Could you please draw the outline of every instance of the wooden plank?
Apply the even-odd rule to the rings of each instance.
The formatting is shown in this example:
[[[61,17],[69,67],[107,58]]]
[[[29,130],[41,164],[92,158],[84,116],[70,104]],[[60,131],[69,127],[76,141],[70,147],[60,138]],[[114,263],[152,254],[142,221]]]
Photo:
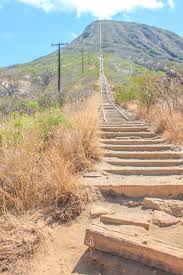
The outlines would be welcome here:
[[[105,225],[99,222],[93,224],[87,228],[86,233],[85,240],[85,244],[88,245],[88,239],[92,240],[92,247],[101,251],[107,252],[113,255],[121,256],[128,259],[134,260],[153,267],[169,272],[176,274],[183,275],[183,251],[182,247],[175,244],[171,245],[171,244],[165,241],[154,239],[146,233],[137,233],[136,227],[129,226],[132,230],[123,231],[123,226],[117,226]]]

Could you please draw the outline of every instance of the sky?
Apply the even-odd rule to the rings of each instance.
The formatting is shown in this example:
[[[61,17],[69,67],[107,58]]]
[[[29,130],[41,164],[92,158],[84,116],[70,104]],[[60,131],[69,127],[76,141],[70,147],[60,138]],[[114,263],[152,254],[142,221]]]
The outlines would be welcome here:
[[[85,27],[97,18],[102,19],[110,19],[126,21],[132,21],[152,25],[170,30],[180,35],[183,35],[183,26],[182,22],[183,8],[183,0],[0,0],[0,67],[7,66],[15,64],[28,62],[47,54],[55,50],[51,47],[51,43],[62,42],[70,42],[75,38],[83,31]]]

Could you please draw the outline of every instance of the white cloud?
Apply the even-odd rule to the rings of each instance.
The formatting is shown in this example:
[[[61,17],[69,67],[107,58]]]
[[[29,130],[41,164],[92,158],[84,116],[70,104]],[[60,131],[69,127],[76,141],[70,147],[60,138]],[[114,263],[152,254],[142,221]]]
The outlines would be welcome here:
[[[18,1],[26,4],[30,4],[38,8],[40,8],[47,12],[50,12],[51,11],[59,8],[59,2],[62,2],[62,0],[61,1],[57,0],[18,0]]]
[[[42,9],[47,12],[55,10],[75,10],[79,17],[83,13],[89,13],[94,16],[101,18],[109,18],[121,12],[129,13],[135,9],[139,8],[144,9],[157,9],[162,8],[166,6],[173,8],[174,6],[174,0],[16,0],[23,3],[30,4]]]
[[[175,3],[174,0],[168,0],[168,6],[172,9],[176,8],[175,7]]]

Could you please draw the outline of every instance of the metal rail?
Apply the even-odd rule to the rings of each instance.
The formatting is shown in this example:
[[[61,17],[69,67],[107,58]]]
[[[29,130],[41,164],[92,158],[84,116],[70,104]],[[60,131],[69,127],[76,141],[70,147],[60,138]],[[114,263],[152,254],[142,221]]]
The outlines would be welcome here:
[[[104,120],[104,121],[108,121],[106,119],[106,117],[103,104],[103,99],[102,95],[103,91],[103,84],[105,85],[105,89],[108,99],[110,103],[113,107],[114,108],[122,115],[125,120],[129,121],[128,117],[124,114],[123,113],[123,112],[119,110],[111,100],[109,94],[107,81],[104,73],[103,57],[102,55],[99,57],[100,61],[100,71],[101,87],[101,99],[102,109]]]
[[[107,120],[106,119],[106,115],[104,110],[103,101],[103,86],[102,73],[101,68],[102,68],[101,64],[102,58],[101,60],[101,56],[99,57],[100,63],[100,79],[101,93],[101,105],[103,116],[104,121],[106,122]]]

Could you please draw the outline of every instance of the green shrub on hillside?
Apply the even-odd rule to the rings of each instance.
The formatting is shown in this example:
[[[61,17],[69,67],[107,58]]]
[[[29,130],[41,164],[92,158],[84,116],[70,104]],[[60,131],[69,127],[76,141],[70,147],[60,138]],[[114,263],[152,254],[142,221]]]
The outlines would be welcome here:
[[[129,101],[134,100],[137,98],[137,93],[136,93],[134,88],[133,85],[129,84],[125,85],[121,87],[116,87],[115,92],[117,101],[120,102],[125,102]]]
[[[61,112],[59,108],[52,108],[46,112],[42,113],[38,113],[35,119],[35,121],[36,127],[39,133],[41,140],[47,140],[49,136],[56,127],[65,121],[65,114],[62,112]]]
[[[140,103],[146,107],[148,112],[150,107],[150,106],[156,102],[159,93],[155,84],[158,74],[153,72],[148,72],[148,71],[143,74],[144,75],[130,77],[125,85],[116,88],[115,92],[117,101],[118,102],[120,103],[138,99]]]
[[[4,120],[2,127],[0,131],[0,137],[1,143],[2,143],[7,146],[11,145],[9,144],[13,144],[15,145],[19,143],[23,140],[24,133],[28,130],[30,129],[31,125],[32,119],[29,115],[25,114],[21,114],[17,112],[12,112],[11,114],[5,122]]]
[[[31,100],[27,102],[27,107],[30,113],[33,113],[37,111],[39,107],[39,106],[38,102],[34,100]]]
[[[63,123],[67,123],[68,124],[64,113],[60,111],[59,107],[55,107],[44,111],[45,112],[36,112],[34,116],[26,114],[22,114],[18,112],[14,112],[9,116],[7,120],[4,120],[3,125],[0,130],[0,140],[3,145],[8,146],[13,143],[16,147],[16,145],[22,142],[26,133],[33,130],[33,129],[37,132],[41,143],[47,140],[52,133],[56,128],[58,126]]]

